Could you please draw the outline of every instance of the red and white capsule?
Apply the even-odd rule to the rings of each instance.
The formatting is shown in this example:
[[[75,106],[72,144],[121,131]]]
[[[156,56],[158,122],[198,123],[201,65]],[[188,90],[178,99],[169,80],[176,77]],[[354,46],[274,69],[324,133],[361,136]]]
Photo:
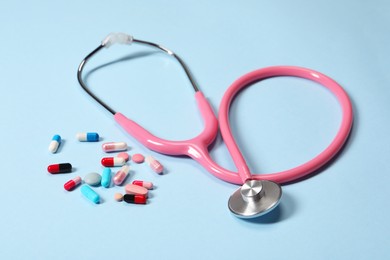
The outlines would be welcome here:
[[[126,143],[124,142],[107,142],[109,143],[104,143],[102,144],[102,148],[104,152],[109,152],[124,151],[128,149],[128,147]]]
[[[123,158],[119,157],[105,157],[101,159],[101,164],[106,167],[110,167],[123,166],[126,162],[127,161]]]
[[[113,179],[114,184],[117,185],[121,185],[127,176],[129,172],[130,168],[128,165],[124,165],[115,175]]]
[[[134,180],[132,183],[132,184],[143,187],[149,190],[153,189],[153,184],[154,183],[140,180]]]
[[[151,156],[147,156],[145,160],[149,165],[153,171],[154,171],[158,174],[162,174],[163,172],[163,165],[161,163]]]
[[[68,191],[69,191],[73,190],[76,186],[80,184],[82,180],[80,176],[78,176],[70,180],[64,184],[64,189]]]

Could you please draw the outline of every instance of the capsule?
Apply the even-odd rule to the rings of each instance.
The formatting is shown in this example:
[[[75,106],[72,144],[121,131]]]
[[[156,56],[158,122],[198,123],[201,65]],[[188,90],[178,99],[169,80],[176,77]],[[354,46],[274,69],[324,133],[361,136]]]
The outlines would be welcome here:
[[[60,144],[61,144],[61,139],[60,135],[54,135],[51,142],[50,143],[48,150],[52,153],[56,153]]]
[[[145,158],[146,161],[149,165],[153,171],[154,171],[158,174],[162,174],[163,172],[163,167],[161,163],[151,156],[149,156]]]
[[[111,183],[111,169],[109,168],[104,168],[102,175],[101,181],[101,185],[106,188],[110,188],[109,187]]]
[[[127,176],[130,169],[131,168],[127,165],[124,165],[115,175],[113,179],[114,184],[117,185],[121,185]]]
[[[126,162],[124,158],[116,157],[106,157],[101,159],[101,164],[106,167],[123,166]]]
[[[64,189],[68,191],[69,191],[73,190],[76,186],[80,184],[82,179],[80,178],[82,177],[78,176],[70,180],[64,184]]]
[[[104,143],[102,144],[102,148],[104,152],[111,152],[122,151],[127,150],[128,147],[126,143],[124,142],[107,142],[109,143]]]
[[[64,173],[68,173],[72,171],[72,165],[69,163],[59,163],[61,164],[57,164],[49,165],[47,168],[48,172],[52,174]]]
[[[132,184],[140,186],[145,188],[149,190],[153,189],[153,184],[154,183],[145,181],[139,180],[134,180],[132,183]]]
[[[146,204],[146,197],[141,195],[131,194],[126,194],[123,196],[123,200],[128,203],[139,204]]]
[[[99,141],[99,137],[98,133],[93,132],[90,132],[86,133],[77,133],[76,135],[76,139],[77,137],[78,141],[85,142],[97,142]]]
[[[100,201],[100,196],[92,189],[87,185],[83,185],[81,188],[81,192],[87,199],[96,204],[98,204]]]
[[[125,187],[126,194],[135,194],[142,195],[146,197],[147,197],[148,193],[148,190],[145,188],[144,187],[132,184],[127,184]]]

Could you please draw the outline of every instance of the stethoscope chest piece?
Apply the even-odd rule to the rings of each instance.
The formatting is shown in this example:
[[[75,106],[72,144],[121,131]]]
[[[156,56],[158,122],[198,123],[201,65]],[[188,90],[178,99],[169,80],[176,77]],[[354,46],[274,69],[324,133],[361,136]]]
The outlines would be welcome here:
[[[269,212],[273,209],[279,204],[282,194],[282,190],[280,185],[274,182],[265,180],[249,180],[244,183],[242,187],[235,191],[230,197],[228,203],[229,208],[232,213],[238,217],[243,218],[254,218],[265,214]]]

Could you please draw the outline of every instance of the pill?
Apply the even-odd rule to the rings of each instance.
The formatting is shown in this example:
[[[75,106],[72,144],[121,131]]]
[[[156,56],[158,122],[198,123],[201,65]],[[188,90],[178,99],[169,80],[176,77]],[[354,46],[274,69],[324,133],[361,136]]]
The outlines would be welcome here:
[[[132,184],[127,184],[125,187],[126,194],[135,194],[142,195],[146,197],[147,197],[148,191],[147,189],[141,186],[136,185]]]
[[[126,194],[123,196],[123,200],[128,203],[141,204],[146,204],[146,197],[141,195],[131,194]]]
[[[147,156],[149,157],[146,157],[146,162],[148,163],[152,170],[159,174],[162,174],[163,172],[163,167],[161,163],[151,156]]]
[[[77,133],[76,135],[76,139],[77,137],[78,141],[85,142],[97,142],[99,141],[99,137],[98,133],[93,132],[90,132],[86,133]]]
[[[124,142],[110,142],[102,144],[102,148],[104,152],[111,152],[122,151],[127,150],[128,147],[126,143]]]
[[[61,139],[60,135],[54,135],[51,142],[50,143],[48,150],[52,153],[56,153],[60,144],[61,144]]]
[[[136,163],[143,163],[145,158],[144,157],[142,154],[134,154],[132,157],[132,161],[134,161]]]
[[[78,185],[81,183],[81,177],[79,176],[76,177],[70,180],[64,184],[64,189],[68,191],[72,190]]]
[[[72,165],[69,163],[59,163],[61,164],[57,164],[49,165],[47,168],[48,172],[52,173],[50,174],[64,173],[68,173],[72,171]]]
[[[114,184],[117,185],[121,185],[127,176],[130,169],[131,168],[127,165],[124,165],[115,175],[113,179]]]
[[[105,157],[101,159],[101,164],[106,167],[123,166],[126,162],[124,158],[116,157]]]
[[[114,199],[119,202],[123,200],[123,195],[120,193],[115,193],[114,195]]]
[[[92,172],[88,174],[84,177],[84,182],[92,186],[95,186],[100,185],[101,181],[101,175],[95,172]]]
[[[110,188],[109,187],[111,183],[111,169],[109,168],[104,168],[102,175],[101,181],[101,185],[106,188]]]
[[[125,161],[128,161],[129,159],[129,154],[125,152],[122,152],[118,154],[117,157],[125,159]]]
[[[86,185],[83,185],[81,188],[81,193],[89,200],[96,204],[98,204],[100,201],[100,197],[93,189]]]
[[[141,186],[149,190],[153,189],[153,183],[151,182],[143,181],[139,180],[135,180],[131,183],[135,185]]]

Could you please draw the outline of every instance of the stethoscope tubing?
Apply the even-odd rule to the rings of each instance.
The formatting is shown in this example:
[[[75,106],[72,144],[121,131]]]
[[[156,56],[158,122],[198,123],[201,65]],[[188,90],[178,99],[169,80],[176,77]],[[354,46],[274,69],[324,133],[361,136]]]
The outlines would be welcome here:
[[[200,164],[209,172],[218,178],[231,183],[240,184],[252,179],[257,180],[268,180],[281,184],[297,180],[315,171],[332,159],[342,147],[346,140],[350,132],[353,120],[352,106],[349,97],[339,84],[325,75],[316,71],[306,68],[290,66],[274,66],[253,71],[243,76],[234,82],[227,90],[223,96],[219,110],[219,123],[217,120],[212,109],[204,95],[200,91],[196,92],[195,97],[202,117],[204,121],[204,130],[197,136],[189,140],[177,141],[165,140],[154,135],[135,122],[127,118],[122,113],[115,113],[114,118],[128,133],[145,146],[151,150],[164,154],[177,156],[180,155],[186,155],[197,161]],[[232,101],[239,91],[253,83],[264,79],[278,76],[289,76],[302,78],[314,81],[329,89],[335,96],[341,105],[342,111],[342,118],[340,127],[335,137],[328,147],[313,159],[303,164],[291,169],[281,172],[266,174],[251,174],[244,158],[231,132],[229,118],[229,109]],[[226,169],[217,164],[211,157],[208,150],[208,146],[214,141],[218,131],[218,124],[224,141],[238,170],[238,173]]]
[[[114,33],[105,38],[102,43],[83,60],[79,66],[77,75],[80,85],[88,94],[113,115],[115,120],[132,136],[146,147],[157,152],[170,155],[188,155],[202,165],[205,169],[218,178],[234,184],[242,184],[248,180],[268,180],[281,184],[297,180],[315,171],[332,159],[343,146],[349,135],[353,121],[353,114],[351,102],[347,94],[339,84],[324,74],[307,68],[288,66],[274,66],[256,70],[246,74],[238,79],[228,88],[223,97],[219,109],[219,118],[217,119],[209,103],[197,86],[188,68],[180,57],[170,50],[157,44],[135,39],[131,36],[119,33]],[[336,97],[342,108],[342,119],[338,132],[333,140],[327,148],[310,161],[291,169],[279,172],[266,174],[252,174],[231,132],[229,118],[229,110],[231,103],[240,90],[254,83],[264,79],[282,76],[289,76],[307,79],[318,83],[330,90]],[[189,140],[179,141],[164,140],[152,134],[132,120],[117,112],[100,99],[87,87],[82,78],[82,71],[87,61],[94,55],[102,49],[118,42],[128,44],[133,42],[150,46],[162,50],[177,60],[181,65],[186,73],[195,92],[195,98],[205,125],[203,131],[197,136]],[[218,133],[218,126],[221,131],[222,137],[228,149],[237,168],[238,173],[224,168],[217,164],[211,157],[208,150],[209,145],[214,141]]]
[[[219,117],[218,117],[221,134],[226,145],[238,170],[238,172],[243,182],[248,179],[263,180],[269,180],[281,184],[297,180],[317,170],[328,162],[336,155],[346,142],[352,127],[353,121],[353,112],[351,102],[347,94],[339,84],[329,77],[319,72],[306,68],[291,66],[274,66],[256,70],[246,74],[238,79],[228,88],[223,97],[219,109]],[[337,133],[333,140],[326,149],[309,161],[291,169],[275,173],[265,174],[251,174],[249,169],[237,144],[234,140],[230,127],[229,116],[229,108],[234,98],[239,91],[253,83],[265,79],[280,76],[289,76],[307,79],[318,83],[325,87],[332,92],[337,99],[341,107],[342,113],[341,123]]]

